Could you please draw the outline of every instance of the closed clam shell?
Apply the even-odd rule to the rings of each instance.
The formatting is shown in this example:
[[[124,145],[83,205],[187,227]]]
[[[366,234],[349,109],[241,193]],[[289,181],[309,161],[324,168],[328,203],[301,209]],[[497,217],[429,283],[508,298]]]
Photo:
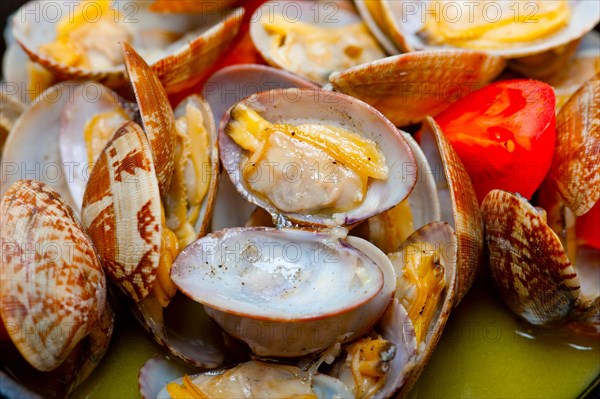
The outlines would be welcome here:
[[[175,138],[175,118],[165,90],[156,74],[133,48],[126,43],[122,43],[123,56],[127,70],[140,110],[143,126],[152,150],[152,157],[155,166],[161,194],[166,193],[170,184],[174,166]]]
[[[2,184],[0,188],[0,195],[4,193],[12,183],[22,179],[32,179],[42,181],[60,194],[64,202],[70,206],[74,211],[78,212],[77,202],[73,200],[68,186],[71,170],[62,163],[59,145],[60,120],[62,111],[71,98],[77,84],[73,82],[62,82],[48,89],[38,96],[17,121],[11,131],[3,149],[2,157],[3,167]]]
[[[516,58],[540,53],[566,44],[581,37],[594,28],[600,19],[600,3],[593,1],[568,0],[571,14],[568,25],[563,28],[544,38],[516,43],[511,47],[487,50],[487,52],[507,58]],[[382,0],[381,5],[388,30],[392,38],[399,49],[405,52],[436,49],[449,46],[438,45],[430,43],[419,34],[425,22],[427,11],[434,9],[433,0],[426,0],[417,2],[406,0]],[[438,18],[453,18],[453,14],[442,13]],[[455,3],[452,7],[457,8]]]
[[[556,123],[557,137],[555,151],[550,170],[547,178],[550,184],[558,193],[565,204],[577,215],[583,215],[594,206],[600,198],[600,74],[597,74],[587,82],[571,97],[558,114]]]
[[[133,122],[128,122],[121,126],[107,145],[93,169],[83,198],[82,223],[97,249],[104,268],[110,279],[137,302],[147,296],[156,277],[161,241],[161,206],[157,180],[151,154],[150,146],[142,129]]]
[[[493,190],[487,195],[482,204],[482,212],[485,225],[485,235],[489,256],[491,273],[496,286],[505,303],[517,314],[533,324],[541,325],[564,321],[576,305],[580,291],[579,279],[564,250],[559,238],[545,222],[541,214],[523,198],[501,190]]]
[[[421,132],[421,146],[428,160],[437,185],[442,214],[442,220],[448,222],[454,228],[457,238],[458,251],[457,272],[457,291],[455,303],[459,303],[471,286],[482,259],[483,249],[483,223],[476,195],[468,173],[458,155],[446,138],[434,119],[427,117],[424,122]]]
[[[437,50],[403,54],[386,58],[354,67],[341,72],[333,73],[329,78],[335,90],[361,99],[381,112],[398,127],[420,122],[428,115],[435,116],[459,99],[471,93],[473,89],[480,88],[494,79],[501,73],[507,63],[502,58],[479,51],[463,50]]]
[[[307,225],[322,226],[350,225],[389,209],[407,197],[415,186],[416,175],[405,172],[416,169],[414,156],[405,140],[393,125],[372,107],[355,98],[339,93],[318,90],[289,88],[291,89],[266,91],[250,96],[239,103],[257,111],[263,118],[272,123],[288,123],[292,124],[315,123],[344,128],[375,142],[385,157],[389,170],[389,177],[385,180],[374,180],[370,182],[364,200],[356,207],[350,210],[331,213],[313,214],[281,212],[270,202],[253,194],[241,172],[243,149],[234,142],[225,132],[225,128],[232,118],[228,114],[221,123],[219,137],[219,147],[222,164],[239,192],[250,202],[267,210],[271,215],[282,216],[295,223]]]
[[[427,243],[433,246],[438,253],[440,262],[444,269],[444,275],[446,282],[446,286],[436,308],[435,312],[422,342],[414,359],[415,365],[411,370],[406,382],[402,386],[400,390],[400,396],[406,396],[425,368],[440,338],[459,293],[457,285],[459,276],[457,268],[458,244],[457,238],[451,226],[445,222],[432,222],[415,231],[402,245],[397,253],[390,255],[397,276],[402,275],[403,263],[403,252],[408,254],[412,252],[422,250],[420,243]],[[396,292],[396,298],[403,293]]]
[[[49,371],[58,367],[67,357],[80,340],[88,335],[103,313],[106,300],[106,281],[97,255],[91,242],[70,207],[63,202],[57,192],[41,182],[29,180],[22,180],[13,184],[3,197],[0,207],[2,226],[0,233],[3,251],[0,267],[0,297],[2,305],[0,311],[4,325],[17,349],[32,366],[41,371]]]

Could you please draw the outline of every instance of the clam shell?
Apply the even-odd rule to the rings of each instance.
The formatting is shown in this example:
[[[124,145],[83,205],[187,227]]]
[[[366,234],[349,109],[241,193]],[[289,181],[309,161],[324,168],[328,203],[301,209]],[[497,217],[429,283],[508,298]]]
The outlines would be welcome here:
[[[214,115],[214,119],[218,125],[225,114],[234,104],[251,95],[265,90],[295,88],[310,88],[317,89],[319,86],[305,79],[287,71],[263,65],[254,64],[231,65],[215,72],[205,83],[202,90],[202,95],[209,103]]]
[[[565,204],[577,215],[581,215],[587,212],[600,198],[600,175],[599,171],[600,155],[600,72],[580,88],[562,108],[557,117],[556,125],[557,137],[555,151],[548,177],[550,184],[559,194]]]
[[[206,313],[202,305],[188,298],[184,294],[177,293],[165,309],[154,297],[149,297],[139,302],[131,304],[131,309],[136,317],[157,343],[161,345],[173,355],[194,366],[210,369],[223,365],[226,360],[230,361],[240,357],[240,353],[230,353],[223,337],[222,331],[219,327]]]
[[[373,35],[388,54],[393,55],[400,53],[400,51],[394,42],[391,38],[386,26],[381,9],[381,3],[377,0],[355,0],[354,4],[361,17]]]
[[[383,314],[394,292],[396,280],[390,262],[384,254],[367,241],[354,237],[341,238],[327,233],[294,229],[250,228],[226,229],[206,236],[187,247],[177,258],[171,270],[171,277],[180,290],[195,301],[205,304],[206,312],[229,334],[247,343],[258,356],[296,357],[322,350],[339,341],[346,342],[369,330]],[[345,281],[352,277],[344,274],[360,263],[367,279],[360,287],[353,284],[340,289],[331,289],[335,281]],[[336,278],[326,277],[331,272]],[[335,301],[327,298],[335,296]],[[322,285],[327,280],[327,287]],[[310,296],[312,301],[305,301]]]
[[[515,313],[533,324],[540,325],[563,321],[572,311],[578,299],[580,291],[579,279],[564,250],[558,237],[547,225],[538,212],[521,197],[499,190],[493,190],[487,195],[482,204],[482,210],[485,226],[485,234],[490,260],[490,268],[494,282],[504,301]]]
[[[97,249],[104,268],[110,279],[128,294],[133,300],[138,301],[147,296],[154,281],[159,260],[162,227],[161,222],[161,206],[157,180],[151,154],[150,146],[141,128],[133,122],[128,122],[121,126],[107,145],[93,169],[83,198],[82,223]]]
[[[226,116],[221,123],[219,136],[221,161],[237,189],[248,201],[265,209],[273,215],[281,215],[295,223],[322,226],[350,225],[387,210],[400,202],[410,194],[416,182],[416,175],[405,176],[406,168],[416,169],[414,157],[407,143],[392,124],[373,108],[359,100],[343,94],[309,89],[287,89],[262,92],[251,96],[242,101],[271,123],[298,123],[315,122],[344,128],[357,133],[379,144],[379,148],[386,157],[389,168],[389,177],[386,181],[376,180],[370,182],[365,198],[359,206],[351,210],[339,213],[314,215],[295,213],[284,213],[275,208],[271,203],[253,194],[245,181],[240,175],[240,166],[243,150],[225,132],[225,127],[230,120],[230,115]]]
[[[402,253],[406,251],[417,251],[421,248],[417,243],[426,242],[434,245],[439,252],[441,262],[445,271],[446,287],[429,326],[424,340],[419,349],[415,359],[415,365],[412,369],[409,377],[400,390],[400,396],[406,396],[425,368],[441,336],[453,306],[459,293],[457,285],[459,276],[457,268],[458,252],[458,242],[453,230],[447,222],[433,222],[414,232],[401,246],[398,253],[390,255],[396,274],[400,276],[404,267]],[[396,299],[400,293],[396,291]]]
[[[183,100],[177,107],[174,112],[174,116],[178,118],[185,115],[185,108],[188,103],[192,104],[201,111],[205,127],[209,134],[209,147],[207,150],[209,153],[209,165],[203,165],[201,179],[210,179],[208,190],[202,202],[202,206],[194,229],[200,238],[207,233],[210,227],[214,208],[217,196],[217,190],[219,186],[220,174],[218,143],[218,133],[213,116],[213,112],[208,102],[198,95],[191,95]]]
[[[200,15],[184,15],[156,14],[148,10],[149,2],[136,1],[132,2],[115,2],[112,9],[121,11],[117,22],[132,31],[133,47],[144,48],[147,32],[159,29],[181,35],[180,39],[157,51],[148,54],[147,60],[169,93],[179,92],[194,85],[228,47],[239,30],[245,10],[240,8],[224,15],[222,11],[216,10]],[[39,52],[40,45],[54,41],[56,37],[56,26],[61,18],[42,18],[46,3],[39,1],[29,1],[16,12],[11,21],[12,31],[15,39],[32,60],[40,64],[49,70],[60,80],[71,79],[94,80],[117,90],[126,88],[125,67],[120,65],[100,70],[94,70],[67,66]],[[72,5],[67,2],[56,2],[51,7],[60,16],[72,15]]]
[[[377,399],[389,398],[405,384],[410,376],[412,371],[416,364],[417,346],[415,332],[411,322],[405,309],[395,297],[379,322],[377,330],[380,330],[383,337],[396,345],[396,354],[391,364],[387,379],[383,387],[372,398]]]
[[[474,89],[482,87],[498,76],[507,63],[500,57],[476,51],[460,50],[435,50],[397,55],[361,65],[330,75],[330,80],[335,90],[361,99],[381,112],[398,127],[420,122],[428,115],[435,116],[459,99],[471,93]]]
[[[80,340],[88,335],[101,316],[106,302],[106,281],[94,248],[71,209],[60,198],[58,193],[43,183],[30,180],[22,180],[12,185],[2,199],[0,210],[2,225],[0,236],[3,248],[3,254],[0,265],[0,315],[9,335],[21,354],[32,366],[41,371],[49,371],[58,367],[67,357]]]
[[[358,23],[362,19],[349,7],[340,7],[339,2],[331,1],[324,2],[314,1],[298,1],[292,2],[268,1],[256,10],[251,18],[250,29],[250,36],[257,50],[268,64],[275,67],[291,71],[303,75],[302,71],[298,73],[294,65],[284,65],[271,53],[270,42],[270,35],[261,22],[262,17],[272,21],[278,16],[283,16],[284,20],[292,24],[301,22],[322,28],[337,28]],[[317,77],[316,72],[313,78],[305,77],[319,83],[326,83],[328,74],[333,71],[324,72]],[[310,60],[293,59],[300,64],[304,64]]]
[[[64,165],[68,165],[71,171],[67,184],[78,213],[81,209],[83,196],[93,165],[89,163],[86,143],[84,135],[85,126],[93,116],[101,113],[121,110],[133,120],[134,114],[124,107],[125,102],[113,91],[107,87],[94,82],[86,82],[76,87],[71,95],[71,100],[65,105],[61,115],[59,137],[61,158]]]
[[[175,140],[175,118],[166,93],[156,74],[133,48],[126,43],[121,43],[123,56],[127,70],[140,110],[141,119],[152,150],[152,156],[155,166],[161,194],[165,194],[168,190],[173,172],[174,164]]]
[[[594,28],[600,19],[600,4],[594,1],[568,0],[571,11],[570,23],[564,28],[545,38],[533,41],[524,42],[511,48],[487,50],[489,53],[509,58],[516,58],[540,53],[566,44],[581,37]],[[417,2],[405,0],[382,0],[381,3],[389,32],[398,47],[403,51],[408,52],[418,50],[425,50],[436,49],[450,46],[444,46],[429,44],[418,35],[425,21],[424,15],[427,9],[429,0]]]
[[[162,13],[187,13],[185,14],[196,13],[203,14],[213,12],[219,10],[226,9],[233,6],[240,1],[236,0],[180,0],[176,1],[168,0],[155,0],[149,7],[150,11]]]
[[[77,212],[79,208],[70,193],[68,185],[71,171],[64,166],[61,160],[59,145],[59,132],[61,112],[70,99],[77,84],[73,82],[64,82],[51,87],[42,93],[22,115],[15,124],[4,146],[2,156],[3,170],[0,194],[4,194],[10,185],[21,179],[35,179],[45,183],[60,194],[63,200],[67,204]]]
[[[138,385],[142,399],[156,399],[163,388],[170,382],[175,380],[185,374],[189,374],[193,372],[192,368],[184,366],[172,360],[168,357],[160,355],[155,355],[144,363],[138,374]]]
[[[10,131],[11,131],[18,118],[24,111],[26,107],[18,98],[14,92],[12,92],[12,86],[10,87],[3,83],[0,87],[0,153],[2,149]]]
[[[483,250],[483,225],[479,206],[475,192],[469,176],[462,162],[435,121],[428,116],[424,122],[421,132],[421,146],[432,168],[430,172],[435,176],[442,213],[442,220],[448,222],[454,229],[457,237],[458,251],[457,273],[458,277],[456,298],[455,303],[459,303],[471,286],[482,258]]]

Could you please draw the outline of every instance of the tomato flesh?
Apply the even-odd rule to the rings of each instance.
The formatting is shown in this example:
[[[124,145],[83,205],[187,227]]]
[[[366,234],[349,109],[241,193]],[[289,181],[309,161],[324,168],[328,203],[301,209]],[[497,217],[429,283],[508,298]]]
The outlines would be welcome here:
[[[551,86],[539,81],[519,79],[495,82],[490,84],[455,103],[435,118],[437,122],[463,162],[472,181],[480,203],[487,193],[493,189],[499,189],[519,193],[529,199],[542,182],[550,167],[556,138],[555,127],[555,94]]]

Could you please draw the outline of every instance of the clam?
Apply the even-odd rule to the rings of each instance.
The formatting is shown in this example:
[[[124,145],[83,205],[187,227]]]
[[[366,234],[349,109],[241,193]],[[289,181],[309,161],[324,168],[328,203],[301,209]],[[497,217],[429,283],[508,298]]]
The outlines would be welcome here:
[[[3,225],[0,235],[3,251],[0,267],[1,317],[6,334],[2,341],[8,338],[28,364],[37,370],[47,373],[51,388],[57,390],[46,394],[58,395],[69,391],[89,374],[105,353],[112,334],[113,315],[106,297],[106,281],[95,249],[70,207],[63,202],[58,193],[43,183],[30,180],[20,180],[10,186],[2,199],[0,210]],[[3,356],[2,362],[4,367],[19,375],[18,360]],[[41,390],[46,389],[34,384]]]
[[[576,259],[570,260],[558,236],[546,223],[545,214],[532,206],[522,197],[499,190],[494,190],[487,195],[482,204],[482,211],[486,228],[485,232],[490,260],[490,268],[494,282],[504,301],[514,313],[531,323],[537,325],[554,325],[573,320],[587,326],[597,333],[599,316],[598,299],[600,293],[598,269],[593,258],[597,260],[598,250],[588,249],[579,252]]]
[[[296,357],[321,351],[338,342],[345,342],[354,339],[372,328],[387,307],[395,289],[395,276],[390,263],[383,253],[367,241],[353,237],[339,237],[332,233],[289,229],[257,228],[234,228],[207,235],[184,249],[176,260],[171,271],[173,281],[181,291],[192,299],[204,304],[206,311],[226,332],[249,345],[251,350],[259,356],[280,357]]]
[[[341,2],[330,2],[307,1],[289,2],[269,1],[257,9],[252,17],[250,28],[251,38],[257,49],[269,64],[298,74],[312,81],[324,84],[331,72],[344,70],[352,66],[382,58],[385,54],[359,17],[351,8],[338,6]]]
[[[309,398],[324,398],[351,397],[349,390],[343,383],[336,379],[320,373],[309,376],[306,372],[296,366],[254,361],[245,362],[229,369],[217,370],[179,377],[184,373],[174,364],[166,359],[156,357],[147,361],[140,371],[139,384],[141,393],[143,398],[161,398],[170,399],[172,394],[180,393],[185,396],[200,393],[206,397],[211,397],[215,395],[239,398],[249,398],[270,396],[281,397],[292,395],[304,395]],[[162,381],[162,385],[156,383]]]
[[[552,189],[556,191],[564,203],[578,216],[586,213],[600,200],[600,174],[598,168],[600,161],[600,102],[600,72],[586,82],[567,102],[558,114],[556,123],[557,137],[556,147],[550,170],[547,179]]]
[[[483,224],[477,198],[469,176],[462,162],[435,121],[428,116],[424,122],[421,132],[420,144],[429,162],[431,172],[435,177],[440,202],[441,220],[449,223],[454,230],[457,237],[457,278],[455,303],[458,304],[471,286],[482,259],[483,249]]]
[[[428,115],[435,116],[454,102],[489,83],[501,73],[507,63],[500,57],[479,51],[438,49],[435,50],[402,54],[359,65],[340,72],[333,73],[329,78],[334,90],[359,98],[380,111],[398,127],[420,122]]]
[[[600,6],[595,2],[571,0],[552,2],[509,2],[501,3],[485,2],[475,3],[427,0],[418,2],[402,0],[381,0],[381,12],[384,29],[399,50],[406,52],[421,50],[431,50],[447,47],[462,47],[479,49],[508,58],[518,58],[537,54],[560,47],[580,38],[595,27],[600,18]]]
[[[38,1],[30,1],[21,7],[11,20],[13,36],[33,62],[43,67],[44,72],[38,72],[39,67],[32,65],[28,84],[48,84],[48,80],[81,79],[98,81],[112,88],[127,88],[125,71],[117,42],[127,42],[140,51],[159,77],[168,93],[176,93],[193,86],[227,48],[238,32],[244,12],[242,8],[226,13],[215,9],[203,14],[157,14],[150,11],[148,2],[114,2],[109,1],[80,3],[75,7],[67,2],[58,2],[51,5]],[[57,18],[40,18],[49,7]],[[21,68],[21,65],[8,65],[12,68]]]
[[[82,211],[82,220],[99,253],[108,276],[132,301],[131,306],[137,317],[156,340],[176,355],[192,363],[206,367],[215,367],[223,363],[225,357],[220,332],[206,316],[203,321],[195,303],[177,295],[177,290],[169,278],[170,266],[180,250],[208,230],[217,185],[218,171],[216,130],[210,108],[200,96],[189,96],[172,112],[163,89],[153,72],[133,50],[124,45],[126,62],[139,103],[141,116],[146,132],[133,122],[123,124],[108,143],[93,170],[84,195]],[[173,315],[179,313],[195,313],[198,321],[195,328],[184,328]],[[161,175],[164,183],[161,191]]]
[[[287,89],[262,92],[249,97],[234,106],[221,123],[220,136],[220,154],[223,165],[239,192],[250,202],[267,210],[278,222],[308,224],[315,226],[330,226],[351,225],[395,206],[412,192],[416,177],[412,171],[416,169],[414,157],[407,143],[391,123],[375,110],[359,100],[339,93],[305,89]]]
[[[218,123],[225,115],[229,108],[246,97],[261,91],[276,89],[299,88],[319,88],[316,84],[283,70],[263,65],[251,64],[244,64],[225,67],[215,73],[205,82],[202,92],[202,96],[209,104],[213,112],[214,120]],[[235,227],[244,225],[254,210],[260,209],[245,201],[243,197],[238,193],[228,176],[222,176],[219,180],[219,186],[213,214],[212,231],[217,231],[227,227]],[[236,209],[236,212],[231,212],[231,209]],[[223,170],[222,174],[227,174]]]
[[[408,311],[408,315],[413,324],[417,341],[417,353],[414,360],[415,365],[411,370],[406,382],[401,386],[400,396],[406,396],[423,371],[441,336],[450,313],[453,307],[460,298],[461,292],[458,287],[460,272],[458,268],[459,238],[447,222],[432,222],[415,231],[401,246],[398,251],[388,255],[390,259],[398,277],[398,288],[394,296]]]

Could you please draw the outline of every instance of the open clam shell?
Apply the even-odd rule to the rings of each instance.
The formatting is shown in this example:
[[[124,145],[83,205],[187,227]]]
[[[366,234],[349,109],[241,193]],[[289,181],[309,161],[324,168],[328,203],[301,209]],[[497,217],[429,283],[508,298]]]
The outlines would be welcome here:
[[[151,146],[153,161],[155,165],[161,195],[165,194],[170,184],[174,166],[175,138],[175,118],[164,88],[157,75],[134,49],[126,43],[122,43],[123,56],[127,70],[139,107],[144,130]]]
[[[295,223],[319,226],[351,225],[388,209],[397,204],[409,195],[415,185],[416,175],[406,175],[407,168],[416,169],[414,157],[407,143],[392,124],[373,108],[359,100],[343,94],[309,89],[268,90],[251,96],[237,104],[243,104],[256,111],[269,122],[297,124],[306,123],[317,123],[347,129],[375,142],[387,161],[389,172],[388,180],[374,180],[370,182],[364,199],[358,206],[350,210],[331,213],[309,214],[294,212],[282,212],[271,202],[253,193],[242,173],[242,159],[244,150],[233,141],[224,130],[232,118],[228,114],[221,123],[219,136],[221,161],[237,189],[248,201],[265,209],[276,218],[281,216]]]
[[[395,275],[387,257],[367,241],[354,237],[341,238],[330,233],[290,229],[254,228],[225,229],[204,237],[187,247],[177,258],[171,271],[172,280],[184,294],[205,305],[206,312],[229,334],[247,343],[258,356],[295,357],[323,350],[339,341],[346,342],[369,330],[381,316],[387,307],[395,289]],[[338,283],[344,289],[334,289]]]
[[[373,35],[390,56],[401,52],[391,38],[390,34],[387,29],[382,10],[380,0],[355,0],[354,4],[361,17],[366,24]]]
[[[43,183],[30,180],[21,180],[11,186],[2,199],[0,208],[2,223],[0,238],[4,249],[0,266],[1,318],[11,339],[24,358],[39,371],[51,371],[60,366],[79,342],[91,332],[101,318],[105,308],[106,298],[106,282],[100,263],[93,246],[73,212],[61,199],[58,193]],[[40,328],[41,324],[49,326],[50,330]],[[22,328],[31,332],[24,334]],[[68,325],[69,331],[62,331]],[[47,339],[51,332],[53,339]]]
[[[546,223],[544,217],[522,197],[499,190],[493,190],[487,195],[482,204],[482,209],[485,225],[485,234],[490,260],[490,269],[496,286],[505,303],[511,308],[513,312],[533,324],[542,325],[565,321],[577,305],[580,292],[580,283],[576,272],[565,252],[559,238]]]
[[[114,2],[111,9],[116,20],[115,24],[129,32],[133,47],[144,52],[146,61],[152,66],[169,93],[177,92],[194,85],[227,48],[239,30],[244,12],[241,8],[226,14],[216,9],[204,14],[155,14],[148,9],[149,2],[136,1],[127,3]],[[40,1],[30,1],[21,7],[15,14],[11,21],[13,34],[16,40],[34,62],[38,63],[51,72],[58,79],[81,79],[98,81],[112,88],[122,88],[126,85],[125,69],[122,64],[96,70],[79,67],[69,66],[39,51],[40,46],[55,41],[57,36],[57,26],[63,17],[73,16],[73,5],[66,2],[57,2],[52,4],[54,15],[58,18],[42,18],[43,12],[48,5]],[[175,36],[178,40],[170,40],[166,45],[161,38],[155,42],[157,28]],[[74,12],[82,12],[76,8]],[[21,67],[14,64],[13,68]],[[98,19],[103,17],[95,15]]]
[[[398,252],[389,255],[397,276],[402,276],[404,265],[404,256],[419,251],[425,250],[421,243],[430,244],[438,254],[440,263],[444,269],[444,274],[446,282],[446,286],[439,300],[429,326],[420,326],[417,328],[426,328],[426,333],[422,335],[424,339],[418,348],[415,363],[406,382],[401,386],[400,396],[406,396],[423,371],[441,336],[451,311],[459,295],[458,286],[459,271],[457,270],[458,242],[457,238],[449,224],[445,222],[433,222],[417,230],[403,243]],[[394,297],[399,298],[404,293],[397,291]]]
[[[64,82],[51,87],[42,93],[29,107],[18,120],[11,131],[3,149],[2,157],[3,167],[3,179],[0,194],[4,194],[10,185],[21,179],[35,179],[43,182],[59,193],[64,201],[74,210],[78,210],[77,203],[71,196],[68,184],[70,171],[62,164],[59,143],[60,122],[62,111],[67,103],[71,100],[71,95],[78,83],[72,82]]]
[[[94,243],[107,274],[114,281],[137,302],[147,296],[155,279],[159,260],[162,227],[161,222],[161,205],[157,179],[152,159],[150,146],[142,129],[133,122],[126,122],[115,134],[106,147],[93,169],[83,198],[82,223]]]
[[[433,1],[427,0],[418,2],[403,0],[382,0],[381,5],[386,24],[391,37],[399,49],[405,52],[436,49],[450,46],[445,46],[429,43],[420,33],[425,22],[426,11],[434,8]],[[536,54],[559,47],[580,38],[595,27],[600,18],[600,5],[596,2],[573,0],[569,0],[568,4],[570,8],[571,15],[567,26],[544,38],[532,41],[526,41],[507,48],[486,50],[490,53],[508,58],[522,57]]]
[[[442,220],[447,222],[454,228],[457,238],[458,251],[457,276],[457,291],[455,303],[458,304],[471,286],[482,259],[483,249],[483,225],[479,206],[475,192],[469,176],[462,162],[435,121],[428,116],[424,122],[421,132],[421,146],[432,168],[430,172],[435,176],[441,206]]]
[[[71,94],[71,101],[66,103],[61,115],[59,136],[61,161],[64,165],[69,167],[71,172],[67,181],[68,187],[76,207],[76,211],[80,213],[85,188],[90,176],[95,159],[90,163],[88,152],[88,143],[86,142],[85,131],[87,125],[94,116],[104,113],[117,113],[125,116],[132,120],[134,115],[125,102],[119,95],[107,87],[94,82],[87,82],[76,87]],[[102,149],[110,138],[110,135],[103,144],[97,146]]]
[[[194,231],[199,238],[207,233],[211,224],[211,217],[216,201],[217,192],[220,180],[219,166],[218,133],[213,116],[213,112],[208,102],[198,95],[191,95],[183,100],[177,107],[174,112],[175,118],[180,118],[186,116],[186,108],[188,104],[200,110],[202,115],[203,127],[208,131],[208,147],[206,150],[208,153],[208,164],[201,166],[202,176],[197,176],[196,179],[209,180],[207,191],[202,201],[201,207],[199,211],[199,215],[194,226]]]
[[[341,7],[340,2],[330,1],[325,2],[313,1],[301,1],[291,2],[269,1],[257,9],[252,16],[250,27],[250,34],[253,42],[257,49],[268,64],[296,73],[312,81],[324,84],[331,72],[345,69],[351,66],[377,59],[385,55],[378,44],[366,29],[362,32],[350,32],[344,37],[336,37],[329,43],[330,37],[325,35],[316,35],[309,30],[299,34],[288,53],[284,54],[278,54],[290,39],[287,35],[280,43],[275,43],[276,39],[263,24],[263,22],[276,23],[280,20],[292,27],[301,23],[321,29],[340,29],[361,23],[361,17],[350,7]],[[346,57],[353,53],[355,57]],[[363,38],[356,38],[362,34]],[[329,48],[332,43],[336,45]],[[315,51],[320,47],[321,51]]]
[[[597,74],[587,82],[574,94],[558,113],[556,124],[557,136],[555,151],[550,170],[547,178],[551,186],[558,194],[566,205],[577,215],[585,214],[600,200],[600,175],[599,171],[600,155],[600,74]]]
[[[471,93],[473,89],[480,88],[494,79],[502,72],[506,64],[505,60],[500,57],[477,51],[463,50],[439,50],[432,51],[416,52],[389,57],[357,66],[331,75],[330,80],[335,90],[363,100],[381,112],[398,127],[420,122],[428,115],[435,116],[457,100]]]

